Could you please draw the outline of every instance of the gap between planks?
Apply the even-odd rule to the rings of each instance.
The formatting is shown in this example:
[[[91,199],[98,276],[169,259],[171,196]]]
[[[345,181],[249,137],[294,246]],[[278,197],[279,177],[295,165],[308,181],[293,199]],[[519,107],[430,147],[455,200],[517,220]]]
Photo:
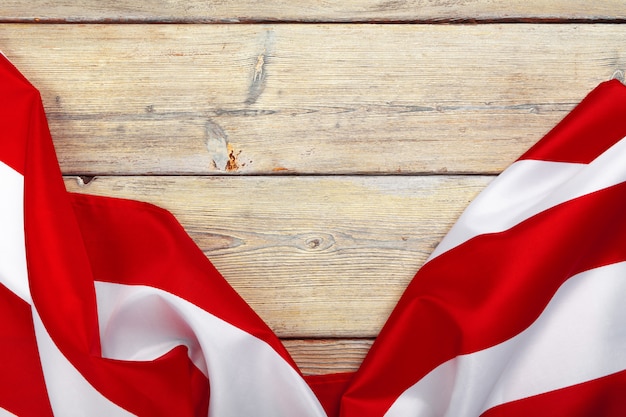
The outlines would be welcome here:
[[[110,0],[81,0],[71,3],[63,3],[35,0],[25,3],[18,0],[4,0],[0,8],[3,22],[105,23],[115,22],[124,23],[230,23],[301,22],[407,22],[414,23],[423,22],[432,23],[525,21],[568,21],[572,22],[621,21],[626,18],[626,7],[623,2],[616,0],[602,0],[591,2],[579,0],[570,1],[562,0],[549,1],[541,0],[515,0],[504,2],[496,2],[488,0],[474,0],[459,2],[451,2],[446,0],[422,1],[348,0],[340,2],[313,2],[303,0],[258,2],[249,0],[210,2],[195,0],[184,2],[164,2],[160,0],[148,0],[141,2],[129,0],[114,1]]]

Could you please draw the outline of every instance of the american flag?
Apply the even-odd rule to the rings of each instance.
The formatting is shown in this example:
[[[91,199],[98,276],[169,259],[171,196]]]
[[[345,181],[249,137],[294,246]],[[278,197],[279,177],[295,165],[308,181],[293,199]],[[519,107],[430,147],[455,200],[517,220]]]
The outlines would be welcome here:
[[[4,56],[0,56],[0,395],[0,416],[295,416],[390,417],[401,416],[626,416],[626,268],[626,87],[617,81],[602,83],[552,131],[498,177],[471,204],[412,281],[356,374],[304,377],[275,334],[233,290],[169,212],[144,202],[66,193],[38,92]]]

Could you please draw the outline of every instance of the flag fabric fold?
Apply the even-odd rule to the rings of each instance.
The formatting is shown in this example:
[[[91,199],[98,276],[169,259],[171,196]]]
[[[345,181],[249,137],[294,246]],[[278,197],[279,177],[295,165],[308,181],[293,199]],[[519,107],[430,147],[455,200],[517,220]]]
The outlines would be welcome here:
[[[623,216],[626,200],[626,87],[616,80],[601,84],[563,121],[503,173],[472,202],[409,285],[344,397],[342,416],[431,416],[554,415],[581,416],[626,414],[626,399],[622,394],[626,388],[626,309],[621,297],[626,294],[626,229]]]
[[[299,417],[510,416],[534,415],[619,416],[626,414],[626,304],[621,299],[626,293],[626,163],[626,87],[617,81],[602,83],[554,129],[492,182],[470,205],[408,286],[359,370],[353,375],[303,376],[278,338],[221,276],[170,213],[153,205],[127,200],[66,193],[38,91],[4,57],[0,56],[0,358],[0,416],[295,416]]]
[[[3,135],[0,144],[0,302],[0,331],[0,353],[0,411],[19,416],[247,416],[325,416],[324,409],[277,337],[225,281],[169,213],[151,205],[127,200],[68,194],[65,189],[52,144],[39,93],[4,57],[0,57],[0,125]]]

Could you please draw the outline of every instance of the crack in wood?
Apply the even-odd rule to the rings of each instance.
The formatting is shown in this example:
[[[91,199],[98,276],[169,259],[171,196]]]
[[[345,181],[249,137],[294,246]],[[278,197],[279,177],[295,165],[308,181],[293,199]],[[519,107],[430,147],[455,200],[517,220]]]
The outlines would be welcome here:
[[[211,157],[213,166],[220,171],[226,171],[228,165],[230,161],[228,137],[224,130],[217,124],[210,120],[208,120],[205,127],[206,145],[208,151]]]
[[[245,104],[250,105],[255,103],[264,91],[266,85],[268,60],[271,48],[274,38],[272,30],[267,30],[265,37],[265,44],[261,53],[257,56],[251,82],[248,91],[248,95]]]
[[[221,126],[211,120],[207,120],[205,127],[206,145],[208,151],[211,156],[211,162],[214,168],[220,171],[230,172],[231,171],[236,171],[241,167],[246,165],[246,163],[240,163],[237,158],[241,154],[241,150],[237,151],[234,148],[228,141],[228,136]]]

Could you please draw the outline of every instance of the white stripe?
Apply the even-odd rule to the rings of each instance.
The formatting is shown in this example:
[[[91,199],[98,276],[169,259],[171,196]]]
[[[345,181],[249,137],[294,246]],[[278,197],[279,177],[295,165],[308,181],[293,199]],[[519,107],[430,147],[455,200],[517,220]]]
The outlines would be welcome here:
[[[475,417],[494,406],[599,378],[626,369],[626,303],[622,302],[626,290],[626,261],[581,273],[571,278],[562,285],[541,315],[530,327],[513,338],[493,347],[474,353],[460,356],[441,365],[401,395],[387,412],[384,417],[428,416]]]
[[[503,231],[549,208],[578,197],[626,181],[626,165],[623,160],[626,153],[626,138],[619,141],[589,164],[583,164],[528,160],[521,160],[514,163],[496,178],[468,207],[447,235],[429,257],[431,259],[456,246],[478,235]]]
[[[33,309],[33,318],[38,347],[48,394],[54,415],[62,417],[83,417],[87,416],[100,417],[128,417],[134,415],[115,404],[98,392],[63,355],[50,337],[34,307]]]
[[[19,417],[14,414],[2,408],[0,408],[0,417]]]
[[[28,280],[26,263],[24,231],[24,211],[23,206],[24,196],[23,192],[24,186],[23,176],[19,173],[0,161],[0,282],[10,290],[25,301],[32,304]]]
[[[210,383],[210,416],[227,417],[253,416],[262,417],[299,416],[321,417],[326,415],[318,400],[301,376],[267,343],[218,318],[183,299],[165,291],[146,286],[131,286],[111,283],[95,282],[96,290],[103,356],[115,359],[148,361],[159,357],[176,345],[188,346],[191,359],[201,371],[208,375]]]

